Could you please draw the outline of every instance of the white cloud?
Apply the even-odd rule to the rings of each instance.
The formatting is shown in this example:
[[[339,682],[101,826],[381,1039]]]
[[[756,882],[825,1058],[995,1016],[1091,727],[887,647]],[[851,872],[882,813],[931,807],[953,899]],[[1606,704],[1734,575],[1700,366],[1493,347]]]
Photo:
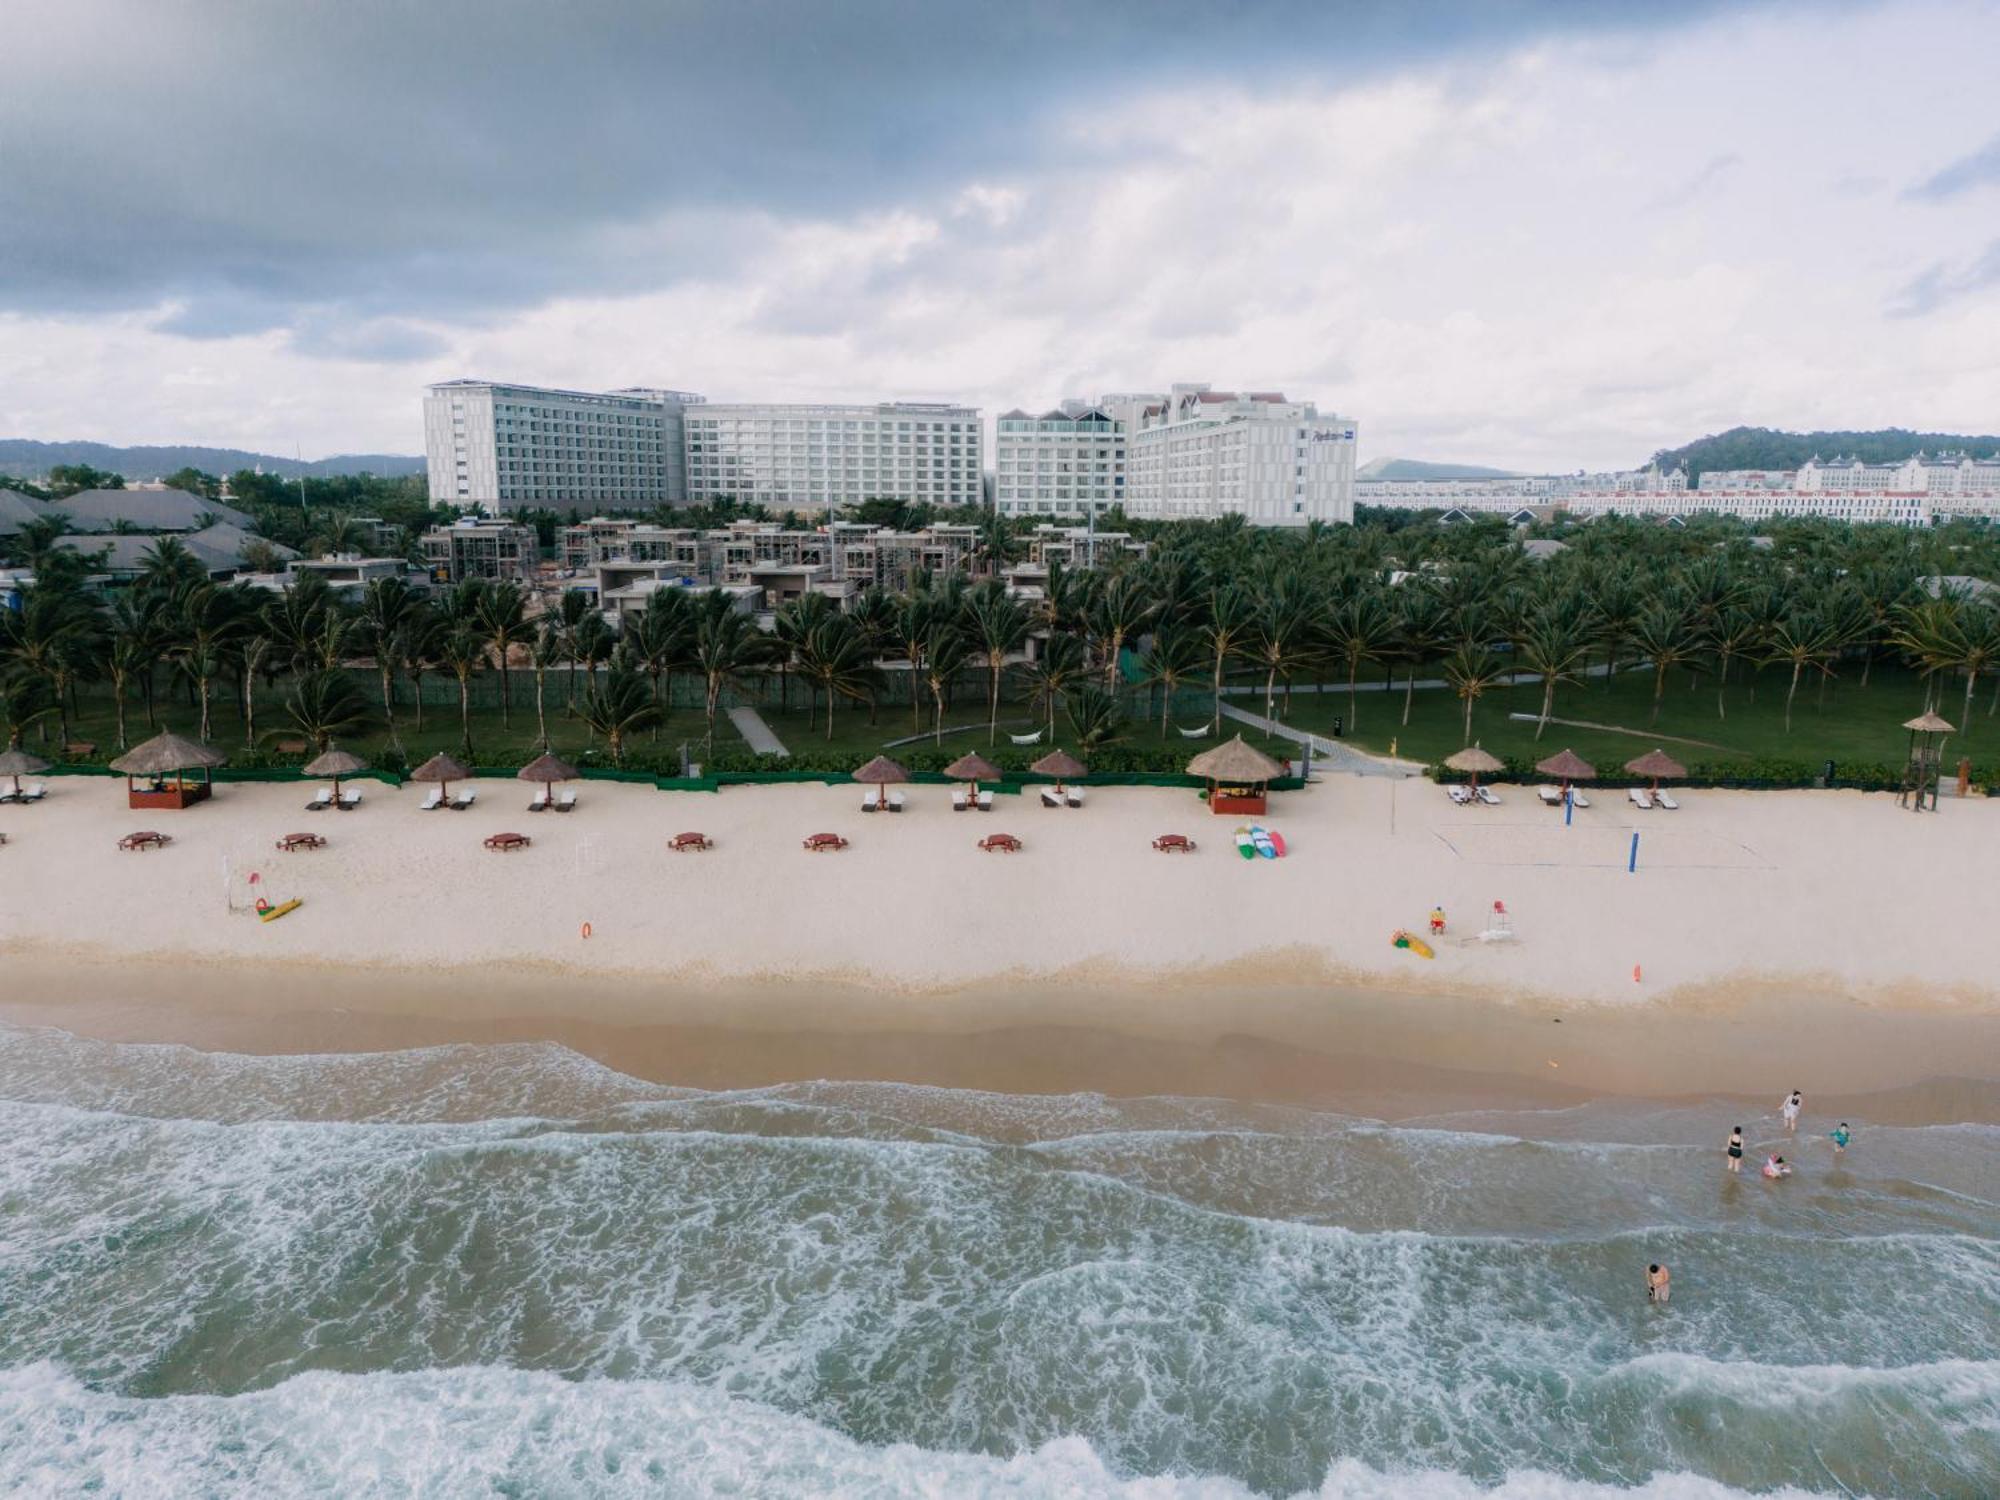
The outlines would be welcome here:
[[[727,398],[972,399],[988,410],[1187,379],[1287,390],[1361,421],[1366,455],[1451,458],[1533,468],[1634,463],[1654,449],[1733,423],[1992,428],[2000,379],[2000,287],[1968,283],[1935,314],[1895,317],[1930,267],[1972,264],[1992,237],[1978,192],[1909,202],[1899,192],[1988,139],[1991,113],[1974,68],[1941,68],[1927,39],[1954,33],[1961,59],[2000,51],[2000,14],[1979,5],[1911,5],[1715,21],[1647,45],[1565,42],[1341,88],[1192,85],[1119,99],[1044,123],[1070,147],[1053,167],[979,176],[891,209],[840,221],[717,213],[647,227],[664,244],[693,238],[731,248],[703,278],[629,296],[560,299],[492,326],[402,320],[360,327],[279,334],[191,341],[134,318],[0,320],[0,431],[38,436],[416,451],[420,385],[461,373],[573,385],[668,384]]]

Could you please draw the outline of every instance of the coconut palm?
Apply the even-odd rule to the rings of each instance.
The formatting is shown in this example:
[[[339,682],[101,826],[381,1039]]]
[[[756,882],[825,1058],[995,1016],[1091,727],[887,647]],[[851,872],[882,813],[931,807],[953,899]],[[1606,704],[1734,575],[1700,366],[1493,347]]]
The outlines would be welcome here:
[[[314,754],[324,753],[335,739],[354,739],[380,728],[383,717],[350,675],[339,669],[318,669],[299,676],[284,702],[285,713],[297,731],[308,740]]]
[[[1323,632],[1326,653],[1346,667],[1349,692],[1348,724],[1351,729],[1358,721],[1358,674],[1363,663],[1380,661],[1394,642],[1395,622],[1380,593],[1371,588],[1360,588],[1341,598],[1325,621]]]
[[[1202,629],[1203,646],[1210,660],[1212,696],[1211,733],[1220,731],[1223,681],[1230,661],[1239,655],[1248,639],[1256,618],[1255,604],[1246,591],[1232,583],[1214,589],[1207,599],[1207,619]]]
[[[898,603],[895,614],[894,641],[909,666],[910,697],[913,729],[921,730],[920,692],[924,667],[924,649],[933,631],[937,616],[934,602],[920,591],[907,596]]]
[[[1460,640],[1444,658],[1442,668],[1444,677],[1463,704],[1463,740],[1470,742],[1472,735],[1472,718],[1475,704],[1484,693],[1507,678],[1509,668],[1480,642]]]
[[[438,660],[457,682],[461,715],[461,751],[469,761],[473,754],[470,733],[470,682],[487,664],[487,642],[469,622],[447,625],[438,643]]]
[[[0,661],[12,674],[38,680],[46,687],[58,719],[60,741],[69,742],[69,689],[98,645],[102,627],[95,610],[79,595],[38,584],[28,590],[18,610],[0,609]]]
[[[624,747],[628,737],[654,727],[662,718],[662,711],[644,678],[636,671],[616,660],[602,679],[593,678],[582,705],[582,714],[591,731],[604,737],[611,751],[614,763],[622,765]]]
[[[586,620],[599,617],[590,597],[581,591],[572,589],[562,593],[556,612],[556,627],[562,639],[564,654],[569,664],[569,671],[565,709],[566,715],[574,715],[577,701],[577,668],[582,658],[577,651],[579,634]]]
[[[923,678],[934,705],[934,744],[942,744],[942,721],[947,693],[956,675],[970,658],[970,647],[963,633],[952,622],[940,621],[933,626],[923,645]]]
[[[998,706],[1007,655],[1020,649],[1027,637],[1029,623],[1025,610],[995,581],[973,592],[967,603],[966,620],[982,656],[988,677],[989,745],[997,739]]]
[[[835,705],[842,696],[856,702],[872,700],[879,675],[873,664],[873,654],[863,633],[848,617],[835,614],[817,623],[797,649],[799,670],[818,692],[825,692],[827,703],[826,739],[833,738]]]
[[[1588,659],[1591,638],[1588,624],[1580,609],[1557,600],[1529,617],[1516,644],[1519,658],[1526,668],[1540,677],[1543,693],[1535,738],[1540,739],[1552,712],[1558,685],[1579,680]]]
[[[1420,581],[1411,580],[1398,589],[1395,616],[1394,648],[1396,656],[1406,664],[1406,684],[1401,723],[1407,728],[1413,704],[1414,684],[1420,669],[1446,647],[1451,637],[1450,621],[1444,602],[1435,590]]]
[[[1774,621],[1769,631],[1764,651],[1765,658],[1774,663],[1788,663],[1792,668],[1785,704],[1784,729],[1789,734],[1794,699],[1802,672],[1809,666],[1824,670],[1824,663],[1835,647],[1836,635],[1834,627],[1819,613],[1804,605],[1796,605]]]
[[[1029,664],[1027,671],[1033,705],[1046,709],[1047,730],[1052,740],[1054,735],[1056,709],[1066,696],[1082,679],[1087,671],[1082,640],[1073,635],[1057,633],[1046,640],[1037,658]]]
[[[1103,647],[1105,658],[1105,689],[1116,692],[1121,652],[1126,642],[1137,637],[1155,614],[1157,606],[1139,574],[1125,573],[1111,576],[1097,592],[1091,604],[1090,615],[1092,626]]]
[[[394,714],[393,687],[402,627],[422,606],[422,601],[398,577],[372,580],[363,591],[358,617],[359,645],[374,658],[379,681],[383,716],[392,744],[399,749],[401,744]]]
[[[525,617],[525,599],[519,586],[510,580],[491,584],[479,593],[476,609],[479,628],[491,650],[500,676],[502,724],[504,729],[510,726],[510,656],[512,647],[531,638],[532,630]]]
[[[671,708],[671,674],[686,658],[692,634],[692,613],[689,596],[680,589],[656,589],[648,599],[644,609],[626,619],[622,642],[629,650],[634,667],[647,675],[663,723]],[[550,648],[560,653],[560,633],[545,631],[544,635],[554,635]],[[652,731],[658,736],[658,723]]]
[[[170,652],[196,687],[199,704],[198,738],[204,742],[211,740],[211,683],[227,669],[229,648],[246,627],[239,596],[205,581],[182,589],[176,597],[172,615]]]
[[[529,645],[529,658],[534,687],[534,697],[537,726],[537,742],[545,752],[550,746],[546,722],[546,677],[548,672],[564,660],[565,654],[562,631],[554,621],[546,621]]]
[[[1719,613],[1709,628],[1706,644],[1715,657],[1717,669],[1717,698],[1718,720],[1726,718],[1725,691],[1730,664],[1736,659],[1754,656],[1762,641],[1762,626],[1757,616],[1739,603],[1733,603]]]
[[[771,660],[770,643],[747,617],[737,612],[731,597],[716,589],[697,602],[688,662],[703,679],[707,753],[712,757],[716,717],[723,690],[739,687]]]
[[[1651,660],[1655,682],[1649,727],[1657,725],[1667,676],[1672,669],[1698,659],[1704,641],[1687,597],[1674,591],[1647,601],[1632,619],[1629,629],[1629,638],[1640,655]]]
[[[1115,695],[1094,683],[1084,682],[1069,697],[1066,714],[1076,747],[1087,754],[1100,750],[1124,738],[1124,715]]]

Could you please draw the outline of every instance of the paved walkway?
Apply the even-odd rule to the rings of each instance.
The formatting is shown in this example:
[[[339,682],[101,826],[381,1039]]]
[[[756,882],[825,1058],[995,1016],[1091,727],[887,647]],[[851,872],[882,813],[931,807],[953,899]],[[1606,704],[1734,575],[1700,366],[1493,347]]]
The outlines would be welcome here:
[[[1310,747],[1315,769],[1369,776],[1405,778],[1422,774],[1424,767],[1417,763],[1374,756],[1342,742],[1301,730],[1224,702],[1221,707],[1222,714],[1228,719],[1257,729],[1266,734]]]
[[[754,753],[789,757],[789,751],[754,708],[746,707],[733,707],[727,710],[731,722]]]

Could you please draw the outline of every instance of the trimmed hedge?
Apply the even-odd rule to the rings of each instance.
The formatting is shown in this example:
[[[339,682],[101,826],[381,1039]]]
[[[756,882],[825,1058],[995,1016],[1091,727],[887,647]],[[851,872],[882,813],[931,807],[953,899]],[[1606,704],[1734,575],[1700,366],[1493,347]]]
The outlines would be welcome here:
[[[1689,763],[1687,778],[1666,783],[1671,786],[1747,789],[1811,789],[1824,787],[1870,791],[1898,791],[1903,787],[1903,766],[1877,763],[1835,763],[1835,774],[1831,781],[1824,779],[1825,763],[1760,758],[1736,761]],[[1537,772],[1534,761],[1509,757],[1503,771],[1482,776],[1488,782],[1518,784],[1555,783],[1561,779]],[[1649,785],[1651,779],[1621,770],[1577,783],[1592,787],[1620,787]],[[1987,795],[2000,794],[2000,768],[1974,769],[1972,785]],[[1429,767],[1428,776],[1441,784],[1467,782],[1469,775],[1438,764]],[[1956,778],[1947,773],[1943,780],[1953,782]]]

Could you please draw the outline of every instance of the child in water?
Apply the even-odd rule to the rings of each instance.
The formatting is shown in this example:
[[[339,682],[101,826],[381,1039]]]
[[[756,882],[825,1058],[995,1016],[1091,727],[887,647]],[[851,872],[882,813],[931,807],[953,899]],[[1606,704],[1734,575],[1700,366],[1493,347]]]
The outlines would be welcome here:
[[[1664,1305],[1670,1301],[1670,1271],[1660,1263],[1649,1264],[1646,1280],[1648,1301]]]
[[[1837,1157],[1843,1154],[1853,1135],[1846,1121],[1842,1121],[1830,1134]]]
[[[1768,1158],[1762,1169],[1762,1175],[1769,1179],[1779,1179],[1791,1175],[1792,1169],[1782,1156],[1775,1155]]]

